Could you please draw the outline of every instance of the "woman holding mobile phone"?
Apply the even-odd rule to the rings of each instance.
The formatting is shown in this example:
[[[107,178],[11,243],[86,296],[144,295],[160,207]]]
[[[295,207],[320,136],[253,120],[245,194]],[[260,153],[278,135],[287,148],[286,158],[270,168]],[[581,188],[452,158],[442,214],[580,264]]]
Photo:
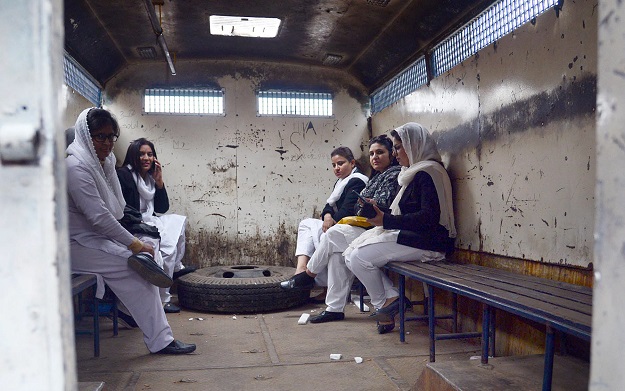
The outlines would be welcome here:
[[[157,227],[161,236],[160,254],[164,271],[171,277],[177,277],[195,270],[195,268],[184,266],[181,261],[185,251],[185,236],[186,216],[171,214],[163,215],[169,210],[169,201],[163,178],[162,165],[158,160],[154,144],[145,138],[141,138],[130,142],[122,167],[117,170],[124,198],[127,204],[141,212],[143,221]],[[161,288],[160,293],[165,312],[170,313],[180,312],[180,308],[170,302],[171,296],[168,288]],[[156,213],[163,214],[157,217]]]

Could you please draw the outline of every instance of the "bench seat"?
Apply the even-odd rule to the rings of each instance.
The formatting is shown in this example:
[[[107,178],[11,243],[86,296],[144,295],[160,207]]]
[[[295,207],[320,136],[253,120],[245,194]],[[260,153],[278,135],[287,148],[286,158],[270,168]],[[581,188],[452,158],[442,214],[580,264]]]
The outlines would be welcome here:
[[[451,263],[446,261],[429,263],[414,262],[388,262],[386,269],[399,274],[400,308],[402,308],[405,292],[405,276],[427,284],[428,295],[427,314],[430,338],[430,362],[435,361],[435,340],[475,337],[477,333],[435,334],[435,294],[433,288],[437,288],[462,296],[481,302],[483,307],[482,332],[482,364],[488,365],[489,344],[494,337],[494,310],[501,310],[546,325],[545,366],[543,380],[543,390],[550,390],[553,366],[554,344],[554,332],[557,331],[587,340],[591,338],[592,306],[592,289],[572,284],[509,272],[503,270],[475,265]],[[405,315],[400,312],[400,341],[405,342]],[[455,324],[455,313],[453,319]]]

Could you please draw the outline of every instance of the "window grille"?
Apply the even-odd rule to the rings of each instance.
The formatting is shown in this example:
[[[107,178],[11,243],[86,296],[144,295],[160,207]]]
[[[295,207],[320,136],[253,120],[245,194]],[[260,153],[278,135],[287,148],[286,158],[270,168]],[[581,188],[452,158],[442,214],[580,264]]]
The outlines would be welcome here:
[[[224,90],[196,89],[167,89],[156,88],[145,90],[144,101],[144,113],[179,114],[200,115],[205,114],[224,115]]]
[[[102,99],[102,90],[98,82],[87,72],[70,56],[65,51],[63,60],[64,80],[65,84],[80,94],[92,103],[95,107],[100,107]]]
[[[331,117],[333,114],[332,107],[333,99],[331,93],[297,92],[275,91],[259,91],[257,94],[257,116],[308,116]]]
[[[371,97],[371,109],[372,113],[379,112],[393,103],[413,92],[423,85],[427,83],[427,74],[425,57],[421,57],[410,66],[392,79],[384,86],[376,91]]]
[[[437,77],[485,47],[551,8],[558,5],[560,0],[502,0],[494,4],[434,48],[432,54],[433,76]]]

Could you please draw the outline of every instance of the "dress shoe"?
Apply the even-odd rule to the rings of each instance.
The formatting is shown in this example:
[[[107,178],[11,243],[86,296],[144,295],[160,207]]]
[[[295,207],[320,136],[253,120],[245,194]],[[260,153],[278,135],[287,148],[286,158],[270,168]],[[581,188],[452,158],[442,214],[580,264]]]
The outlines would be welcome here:
[[[173,280],[177,280],[176,279],[185,275],[193,272],[197,270],[195,267],[191,266],[185,266],[185,267],[181,269],[178,271],[174,271],[173,276]]]
[[[392,321],[399,312],[400,310],[399,306],[400,302],[399,298],[393,302],[388,306],[377,309],[374,313],[370,315],[370,318],[383,321]],[[408,298],[404,298],[404,311],[413,306]]]
[[[168,302],[163,305],[164,311],[166,313],[178,313],[181,311],[180,307],[172,303]]]
[[[311,290],[314,286],[314,277],[309,276],[306,272],[302,272],[295,275],[288,280],[280,283],[281,289],[292,290]]]
[[[144,279],[150,283],[161,288],[168,288],[173,284],[173,280],[166,274],[162,268],[158,266],[151,255],[144,253],[132,254],[128,259],[128,266],[135,271]]]
[[[182,342],[178,340],[174,340],[168,346],[155,353],[158,354],[186,354],[191,353],[196,350],[196,344],[187,344]]]
[[[322,323],[334,321],[338,321],[343,320],[345,316],[343,312],[337,312],[323,311],[318,315],[310,318],[310,323]]]
[[[385,334],[391,332],[395,327],[395,323],[394,321],[391,323],[383,323],[377,322],[377,330],[379,334]]]

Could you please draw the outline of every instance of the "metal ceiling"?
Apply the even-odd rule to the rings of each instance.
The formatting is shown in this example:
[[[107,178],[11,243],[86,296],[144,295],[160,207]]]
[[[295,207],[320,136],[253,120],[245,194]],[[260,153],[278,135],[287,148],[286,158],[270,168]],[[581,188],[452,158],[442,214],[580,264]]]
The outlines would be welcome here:
[[[161,22],[161,27],[174,61],[189,60],[235,60],[289,63],[332,67],[351,74],[371,92],[378,87],[443,37],[490,5],[494,0],[287,0],[274,1],[224,0],[152,0]],[[85,69],[103,85],[126,65],[148,61],[167,61],[151,25],[145,1],[136,0],[65,0],[65,48]],[[213,36],[209,30],[209,15],[276,17],[283,21],[277,37],[272,39]]]

